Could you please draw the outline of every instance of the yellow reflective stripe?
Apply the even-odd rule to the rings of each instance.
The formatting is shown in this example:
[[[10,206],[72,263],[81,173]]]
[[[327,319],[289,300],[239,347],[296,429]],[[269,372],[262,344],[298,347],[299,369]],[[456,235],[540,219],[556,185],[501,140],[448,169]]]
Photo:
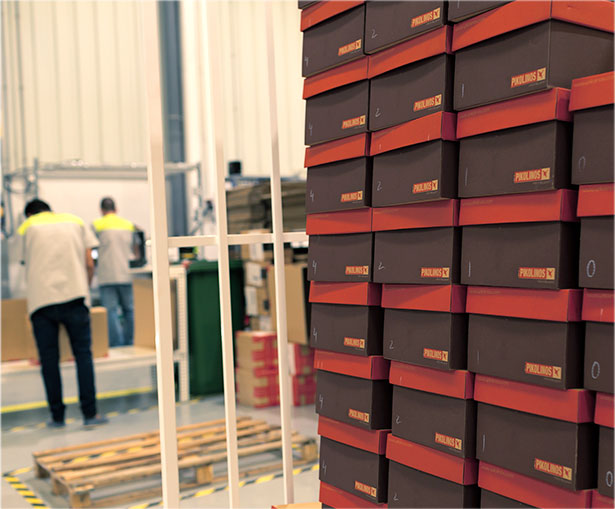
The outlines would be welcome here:
[[[40,212],[42,213],[31,216],[18,228],[18,234],[23,236],[29,228],[33,226],[54,224],[67,223],[79,224],[84,227],[84,223],[82,219],[74,215],[66,213]]]
[[[93,224],[96,231],[97,232],[108,230],[117,230],[134,231],[135,229],[133,223],[125,219],[120,217],[115,214],[108,214],[104,216],[95,220]]]

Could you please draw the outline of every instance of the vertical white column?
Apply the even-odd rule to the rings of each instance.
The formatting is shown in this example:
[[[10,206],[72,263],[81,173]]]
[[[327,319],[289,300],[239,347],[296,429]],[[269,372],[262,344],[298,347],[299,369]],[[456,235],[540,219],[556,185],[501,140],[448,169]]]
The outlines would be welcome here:
[[[179,488],[174,371],[169,264],[168,259],[168,235],[166,214],[165,178],[163,144],[160,61],[157,2],[153,1],[142,2],[143,43],[147,96],[147,127],[148,135],[147,166],[152,235],[154,310],[156,336],[156,351],[161,458],[163,501],[165,508],[175,508],[179,507]]]
[[[212,11],[216,8],[216,2],[201,2],[200,6],[202,23],[201,27],[206,30],[206,36],[204,41],[203,64],[206,74],[204,82],[205,119],[203,147],[208,146],[204,152],[208,157],[208,168],[215,173],[215,200],[216,230],[218,254],[218,267],[223,359],[223,372],[226,430],[229,492],[229,508],[239,508],[239,479],[235,390],[233,342],[228,236],[225,181],[226,171],[224,152],[223,98],[221,66],[219,59],[219,52],[216,47],[219,42],[219,28]]]
[[[278,120],[275,63],[275,50],[273,30],[273,15],[271,2],[266,2],[266,32],[267,42],[266,49],[267,53],[269,117],[271,150],[271,204],[272,210],[275,284],[276,300],[276,314],[280,399],[284,485],[284,504],[293,503],[294,499],[292,441],[291,418],[291,400],[287,329],[286,294],[283,230],[282,199],[281,187]]]

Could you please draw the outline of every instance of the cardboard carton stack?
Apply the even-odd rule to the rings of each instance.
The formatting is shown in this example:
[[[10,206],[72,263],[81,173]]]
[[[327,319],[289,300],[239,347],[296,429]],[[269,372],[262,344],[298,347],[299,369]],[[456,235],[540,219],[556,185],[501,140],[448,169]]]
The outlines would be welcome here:
[[[613,2],[507,2],[315,2],[302,10],[304,96],[306,104],[307,231],[310,236],[308,271],[312,309],[311,343],[316,349],[316,366],[320,371],[316,403],[321,437],[321,503],[334,507],[375,507],[385,502],[391,507],[455,506],[512,507],[588,504],[612,495],[613,377],[613,244],[612,74],[587,78],[576,86],[599,81],[576,106],[569,107],[572,80],[613,70]],[[607,476],[602,491],[595,491],[599,469]],[[601,424],[600,456],[597,452],[598,430],[594,422]],[[594,414],[594,390],[602,391]],[[391,403],[390,422],[382,416]]]
[[[462,234],[461,283],[467,284],[468,340],[468,369],[476,374],[474,396],[477,403],[476,445],[482,506],[491,507],[514,506],[589,506],[596,483],[597,451],[593,393],[582,388],[585,329],[580,320],[579,237],[574,170],[572,115],[569,106],[572,79],[613,69],[612,4],[603,1],[584,5],[571,2],[524,2],[514,1],[454,25],[452,47],[455,54],[454,106],[458,113],[459,164],[458,185]],[[608,264],[612,275],[612,254]],[[605,427],[605,444],[609,437]]]
[[[574,127],[572,157],[572,184],[579,184],[578,213],[581,224],[579,259],[579,285],[583,290],[582,318],[585,322],[584,388],[597,392],[594,421],[599,427],[597,489],[593,495],[593,507],[614,507],[613,474],[614,470],[613,443],[614,342],[613,309],[613,224],[614,202],[613,147],[613,105],[614,73],[610,72],[573,80],[569,107],[574,117]]]
[[[276,334],[271,332],[238,331],[235,338],[236,362],[236,382],[237,400],[241,404],[259,408],[279,405],[279,390]],[[289,351],[289,364],[291,373],[293,396],[293,405],[300,406],[314,403],[315,381],[313,364],[314,360],[313,352],[306,346],[291,344]]]

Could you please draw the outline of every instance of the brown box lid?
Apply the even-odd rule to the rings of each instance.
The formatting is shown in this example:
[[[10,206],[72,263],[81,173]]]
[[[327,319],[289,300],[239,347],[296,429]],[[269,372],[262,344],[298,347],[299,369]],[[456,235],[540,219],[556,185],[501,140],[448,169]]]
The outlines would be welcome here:
[[[608,71],[613,69],[613,39],[611,34],[573,24],[550,20],[506,33],[456,52],[454,100],[455,110],[462,110],[554,87],[571,88],[572,79]]]
[[[448,20],[456,23],[480,14],[484,12],[501,6],[507,3],[507,1],[499,0],[454,0],[449,2],[448,11]]]
[[[529,223],[471,226],[463,227],[463,241],[461,257],[461,283],[471,285],[496,286],[549,289],[571,288],[576,286],[578,270],[576,264],[578,244],[578,226],[573,223],[545,222],[543,223]],[[380,262],[376,256],[375,267]]]
[[[311,167],[307,171],[306,194],[306,214],[357,209],[369,207],[371,203],[372,173],[372,162],[370,158],[363,157]]]
[[[367,119],[369,103],[369,80],[363,80],[317,95],[306,100],[305,145],[313,145],[363,133],[367,131]]]
[[[477,374],[475,381],[474,399],[481,402],[559,420],[577,423],[592,422],[594,413],[595,403],[594,393],[583,389],[572,389],[564,390],[537,386],[519,382]]]
[[[461,485],[433,475],[428,474],[393,461],[389,465],[389,480],[388,489],[389,497],[388,508],[417,508],[434,507],[445,508],[478,507],[480,492],[477,485]]]
[[[474,400],[454,398],[395,386],[393,390],[392,411],[392,434],[400,438],[453,455],[463,458],[474,458],[476,442],[476,405]]]
[[[584,381],[584,388],[591,390],[612,394],[614,393],[614,378],[615,374],[614,363],[614,323],[586,322],[585,327]]]
[[[614,276],[613,267],[614,251],[613,247],[614,241],[614,216],[602,216],[600,217],[586,217],[581,219],[580,247],[579,258],[579,286],[588,288],[605,289],[614,289]]]
[[[614,134],[613,119],[614,109],[613,104],[574,112],[574,134],[572,142],[572,183],[579,184],[609,183],[614,181],[614,158],[613,154],[614,142]]]
[[[551,121],[499,131],[462,139],[459,144],[459,197],[474,197],[544,191],[570,187],[570,145],[572,134],[570,126],[564,122]]]
[[[442,54],[391,71],[370,80],[370,93],[369,126],[371,131],[376,131],[393,126],[399,125],[436,112],[447,111],[452,111],[453,63],[453,56]]]
[[[310,76],[355,59],[364,56],[363,46],[365,15],[365,6],[361,5],[324,21],[304,31],[303,38],[302,77]]]
[[[373,180],[372,201],[373,207],[382,207],[457,197],[457,183],[458,149],[457,143],[443,140],[436,140],[431,142],[410,146],[375,156],[373,162]]]
[[[477,373],[547,387],[561,389],[577,388],[582,386],[583,370],[582,360],[583,344],[583,327],[581,323],[532,320],[482,315],[470,315],[468,329],[468,370]]]
[[[466,299],[467,287],[458,285],[437,286],[425,285],[398,285],[384,284],[382,292],[382,307],[387,308],[432,311],[455,313],[464,313],[466,309]]]
[[[459,228],[429,228],[381,232],[375,233],[374,250],[374,281],[385,283],[444,284],[458,283],[459,279],[459,256],[461,244],[461,232]]]
[[[597,436],[593,423],[579,424],[556,420],[503,408],[479,403],[477,410],[477,458],[481,461],[500,466],[569,490],[580,490],[592,488],[595,484],[596,467],[597,459],[596,454]],[[515,437],[514,447],[511,447],[511,437]]]
[[[397,309],[386,309],[384,315],[383,349],[384,357],[388,359],[426,367],[447,370],[466,369],[467,359],[467,314]]]
[[[615,495],[613,484],[614,460],[614,432],[613,428],[601,426],[599,433],[598,473],[598,491],[601,495],[609,497],[612,499]]]
[[[476,485],[478,470],[478,463],[476,459],[459,457],[397,437],[391,434],[387,442],[387,458],[401,464],[461,485]]]
[[[446,24],[448,2],[431,0],[431,1],[397,2],[388,1],[374,2],[367,2],[366,7],[365,30],[365,50],[368,54],[376,52],[395,44]]]
[[[348,304],[348,305],[379,306],[381,302],[382,290],[382,285],[373,283],[336,283],[318,282],[314,281],[310,283],[309,302],[314,303]]]
[[[481,461],[479,467],[479,486],[507,497],[516,499],[533,507],[590,507],[592,500],[592,492],[588,490],[573,491],[544,482],[483,461]]]
[[[317,376],[316,403],[316,412],[320,415],[364,429],[390,429],[391,423],[391,404],[392,390],[387,380],[370,380],[324,371],[318,371]]]
[[[367,500],[378,503],[387,501],[388,462],[385,456],[372,453],[337,442],[321,436],[320,445],[320,458],[319,479],[326,483],[344,490]]]
[[[615,316],[614,307],[615,299],[613,290],[594,290],[585,288],[583,291],[582,312],[582,319],[586,321],[591,321],[611,323],[615,322]]]
[[[308,280],[313,281],[344,282],[368,282],[372,281],[373,233],[359,233],[357,234],[335,235],[313,235],[309,237],[308,260]]]
[[[481,488],[480,501],[480,507],[483,508],[499,509],[506,508],[527,508],[534,507],[512,499]]]
[[[319,349],[362,356],[382,355],[383,308],[373,306],[354,306],[334,304],[312,304],[311,315],[310,347]]]

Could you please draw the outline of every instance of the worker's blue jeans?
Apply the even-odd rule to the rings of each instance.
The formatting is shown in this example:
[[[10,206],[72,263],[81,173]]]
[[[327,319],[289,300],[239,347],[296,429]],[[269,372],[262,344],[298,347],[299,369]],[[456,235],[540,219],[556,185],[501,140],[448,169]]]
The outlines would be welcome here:
[[[91,348],[91,339],[90,316],[88,308],[84,305],[84,298],[64,303],[46,306],[35,311],[30,317],[39,354],[42,375],[49,405],[53,420],[59,422],[64,421],[65,407],[62,396],[62,384],[59,366],[59,326],[63,324],[67,331],[76,365],[81,409],[84,418],[90,418],[97,415],[95,382]]]
[[[134,313],[133,294],[132,283],[124,284],[100,285],[100,294],[102,305],[107,309],[109,343],[111,347],[133,345],[134,321]],[[122,320],[120,320],[119,312],[120,308],[122,313]]]

